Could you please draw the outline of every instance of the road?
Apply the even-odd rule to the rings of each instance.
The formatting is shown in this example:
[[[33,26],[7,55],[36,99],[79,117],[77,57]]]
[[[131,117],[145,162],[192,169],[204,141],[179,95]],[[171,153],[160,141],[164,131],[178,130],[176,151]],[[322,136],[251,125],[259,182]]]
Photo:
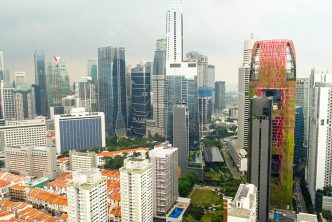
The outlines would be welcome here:
[[[301,212],[306,213],[307,213],[307,211],[305,201],[302,194],[300,186],[300,178],[299,180],[298,178],[294,180],[295,186],[294,185],[295,190],[294,194],[296,194],[297,203],[299,203],[300,204]]]

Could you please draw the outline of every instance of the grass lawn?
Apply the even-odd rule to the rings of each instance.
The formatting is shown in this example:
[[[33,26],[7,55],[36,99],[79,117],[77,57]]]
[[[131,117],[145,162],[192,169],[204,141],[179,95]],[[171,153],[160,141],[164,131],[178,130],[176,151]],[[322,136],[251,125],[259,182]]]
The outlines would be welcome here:
[[[222,203],[222,198],[219,196],[218,196],[216,192],[208,189],[195,189],[191,197],[191,201],[192,205],[197,206],[207,207],[211,207],[213,204],[216,205],[221,205]]]
[[[221,174],[217,172],[205,172],[205,178],[210,180],[219,181],[220,181],[221,178]]]

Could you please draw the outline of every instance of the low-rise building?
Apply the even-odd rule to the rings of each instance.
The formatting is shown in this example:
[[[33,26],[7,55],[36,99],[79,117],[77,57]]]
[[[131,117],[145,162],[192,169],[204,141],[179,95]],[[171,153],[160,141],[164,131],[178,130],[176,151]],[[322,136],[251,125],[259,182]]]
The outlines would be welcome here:
[[[248,165],[247,153],[245,149],[239,148],[238,142],[237,139],[232,139],[228,142],[227,151],[236,165],[239,171],[243,173],[247,171]]]
[[[332,197],[328,196],[323,196],[322,207],[323,210],[331,211],[332,213]]]
[[[60,157],[62,158],[58,158],[57,161],[57,167],[61,172],[65,172],[65,171],[69,170],[70,166],[70,161],[69,157]]]
[[[64,180],[60,180],[56,179],[55,180],[47,184],[46,185],[44,188],[46,191],[57,194],[61,195],[66,194],[67,188],[67,184],[70,183]]]
[[[68,201],[66,196],[64,195],[59,195],[45,191],[41,189],[35,188],[31,189],[30,189],[26,196],[26,201],[31,204],[35,206],[42,207],[49,211],[50,212],[62,213],[67,212]]]
[[[26,195],[29,189],[28,188],[28,187],[22,185],[16,184],[12,185],[9,189],[9,195],[11,199],[11,200],[20,201],[25,201],[26,199]]]
[[[70,170],[75,171],[82,170],[80,171],[85,171],[91,170],[94,168],[96,168],[96,156],[94,152],[79,152],[72,150],[70,151],[69,152],[70,166]]]
[[[317,215],[314,214],[300,213],[298,214],[297,215],[297,222],[318,222],[318,220]]]
[[[257,210],[257,203],[256,205],[257,197],[257,189],[254,185],[250,184],[240,184],[238,190],[234,199],[226,197],[224,197],[224,222],[256,222],[257,220],[256,212]]]
[[[0,179],[0,198],[4,198],[8,196],[9,196],[9,188],[11,184],[10,182],[6,180]]]
[[[118,155],[125,155],[130,156],[134,154],[135,153],[139,154],[140,156],[144,156],[145,158],[145,154],[149,152],[149,149],[147,148],[135,148],[131,149],[122,150],[114,151],[103,151],[105,152],[96,153],[96,160],[97,166],[104,166],[107,158],[112,158]]]

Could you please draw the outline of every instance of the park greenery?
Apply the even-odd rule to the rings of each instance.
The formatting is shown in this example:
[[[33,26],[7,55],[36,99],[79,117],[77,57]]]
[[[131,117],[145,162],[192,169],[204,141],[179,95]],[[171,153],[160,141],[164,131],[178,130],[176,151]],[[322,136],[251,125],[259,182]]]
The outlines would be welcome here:
[[[179,182],[179,195],[182,197],[187,197],[190,193],[192,191],[193,187],[197,181],[197,177],[196,174],[192,173],[193,172],[188,172],[186,175],[180,178],[179,179],[178,184]]]
[[[105,163],[104,168],[106,169],[110,169],[112,170],[121,168],[124,164],[124,159],[128,158],[127,157],[127,155],[116,155],[116,156],[108,158],[105,158]]]

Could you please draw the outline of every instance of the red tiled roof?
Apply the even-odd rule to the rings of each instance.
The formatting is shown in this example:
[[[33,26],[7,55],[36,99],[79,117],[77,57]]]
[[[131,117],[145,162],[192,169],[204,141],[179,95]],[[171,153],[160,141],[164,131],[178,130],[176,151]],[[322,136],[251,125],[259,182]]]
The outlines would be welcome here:
[[[27,195],[27,197],[32,197],[43,201],[60,205],[68,205],[68,201],[66,196],[63,196],[51,193],[48,192],[40,189],[34,188],[32,190],[31,188]]]
[[[10,182],[6,180],[0,179],[0,187],[4,187],[10,184]]]
[[[27,187],[22,185],[16,184],[15,184],[9,188],[13,190],[18,190],[22,191],[26,189]]]
[[[68,157],[62,157],[57,159],[58,162],[62,162],[69,161],[70,158]]]
[[[115,216],[116,217],[120,217],[121,215],[121,208],[120,207],[116,207],[116,208],[111,209],[111,214]]]
[[[101,171],[102,176],[105,176],[109,178],[120,178],[120,174],[119,170],[107,170],[105,169]]]
[[[135,148],[133,149],[120,150],[116,151],[106,151],[99,153],[95,154],[98,156],[107,157],[112,157],[112,156],[121,154],[125,153],[136,152],[143,151],[147,152],[150,150],[147,148]]]
[[[57,179],[47,184],[46,187],[50,187],[63,188],[67,188],[67,182],[63,180],[62,180]]]
[[[63,173],[56,177],[58,178],[55,179],[60,180],[68,180],[66,181],[71,180],[73,179],[72,173],[70,172],[65,172]]]

